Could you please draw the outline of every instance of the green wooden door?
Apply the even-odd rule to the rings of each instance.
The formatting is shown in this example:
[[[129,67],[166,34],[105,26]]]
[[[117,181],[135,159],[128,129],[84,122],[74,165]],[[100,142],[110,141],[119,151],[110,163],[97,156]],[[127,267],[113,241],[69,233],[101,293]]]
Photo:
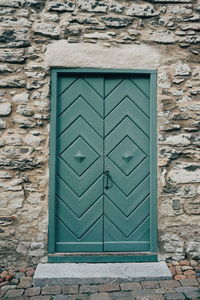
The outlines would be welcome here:
[[[57,80],[56,132],[55,177],[55,195],[54,199],[55,215],[55,245],[54,252],[71,252],[152,251],[151,231],[154,217],[151,208],[150,151],[151,147],[150,132],[150,74],[145,75],[111,74],[71,74],[61,73]]]

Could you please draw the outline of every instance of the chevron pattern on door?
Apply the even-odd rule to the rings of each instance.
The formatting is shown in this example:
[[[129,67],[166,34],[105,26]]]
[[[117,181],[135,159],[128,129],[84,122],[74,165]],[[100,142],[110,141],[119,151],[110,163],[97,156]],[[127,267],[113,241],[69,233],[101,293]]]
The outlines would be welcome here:
[[[62,77],[59,83],[59,92],[57,110],[57,158],[56,181],[56,241],[56,251],[73,251],[103,251],[103,100],[102,93],[103,77],[94,78]]]
[[[56,145],[57,149],[56,160],[56,252],[82,252],[125,251],[150,251],[150,83],[148,76],[97,75],[93,76],[86,75],[68,76],[63,75],[58,81],[57,126],[57,134]],[[109,174],[108,178],[105,174]]]
[[[112,185],[110,189],[105,190],[104,207],[105,220],[104,225],[104,251],[149,251],[150,231],[150,187],[149,180],[150,166],[149,162],[150,142],[149,136],[150,132],[149,112],[150,106],[148,85],[139,86],[137,81],[133,78],[126,78],[120,81],[116,78],[116,85],[113,79],[105,78],[105,168],[110,170],[111,182]]]

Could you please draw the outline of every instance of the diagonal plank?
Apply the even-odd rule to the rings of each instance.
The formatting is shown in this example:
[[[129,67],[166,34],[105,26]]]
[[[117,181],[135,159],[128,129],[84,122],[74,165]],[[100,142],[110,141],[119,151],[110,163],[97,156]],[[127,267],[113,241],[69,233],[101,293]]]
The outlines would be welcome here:
[[[149,175],[149,159],[147,158],[142,161],[140,165],[135,168],[132,173],[127,176],[108,158],[105,159],[106,166],[109,170],[113,170],[110,172],[111,180],[113,184],[117,185],[120,190],[128,197],[131,193],[141,182],[143,180]],[[106,192],[109,193],[109,191]]]
[[[107,116],[126,96],[132,98],[134,101],[147,116],[151,115],[150,114],[149,98],[141,92],[142,91],[138,88],[136,86],[133,82],[127,79],[126,79],[117,86],[105,99],[105,115]]]
[[[90,105],[84,100],[82,96],[79,96],[72,105],[70,105],[68,109],[63,112],[57,119],[57,136],[58,136],[65,130],[80,116],[82,116],[90,125],[96,131],[103,137],[103,121],[102,119]]]
[[[57,194],[62,200],[73,212],[75,214],[79,217],[85,212],[89,209],[89,207],[93,205],[97,199],[101,196],[103,192],[102,188],[103,184],[103,174],[100,178],[95,181],[93,185],[89,187],[81,197],[78,197],[69,186],[64,183],[61,178],[57,176],[56,178]]]
[[[127,218],[106,196],[104,202],[105,213],[106,217],[111,221],[126,238],[130,236],[133,232],[144,220],[149,215],[150,203],[150,196],[143,200],[143,201]]]
[[[71,232],[73,232],[76,237],[81,238],[89,228],[93,226],[102,215],[103,209],[103,197],[101,196],[79,219],[59,198],[57,198],[57,202],[56,213],[65,225],[67,224],[67,227],[70,228]]]
[[[109,219],[105,217],[104,228],[105,229],[104,236],[104,240],[107,241],[114,241],[112,242],[121,241],[149,241],[150,235],[150,218],[148,215],[144,220],[128,237],[124,236],[121,232]]]
[[[72,125],[57,138],[57,150],[59,154],[60,154],[75,141],[75,139],[81,136],[87,141],[89,145],[93,145],[92,146],[97,153],[100,154],[103,152],[103,141],[101,137],[96,132],[83,118],[81,115]]]
[[[81,78],[77,80],[59,97],[58,102],[57,111],[58,109],[58,115],[62,113],[65,110],[80,96],[82,96],[94,109],[99,115],[103,117],[103,100],[100,96],[86,81]]]
[[[56,252],[87,252],[88,250],[92,252],[101,251],[103,251],[103,244],[102,240],[103,232],[102,230],[103,226],[103,217],[101,217],[97,220],[98,221],[91,226],[80,239],[76,237],[66,225],[57,217],[56,218],[56,229],[57,227],[56,236]]]
[[[109,134],[106,138],[105,141],[105,155],[108,155],[124,137],[129,136],[134,142],[144,153],[148,155],[149,153],[149,137],[146,136],[132,121],[127,115]]]
[[[81,176],[79,176],[65,163],[64,163],[62,159],[58,157],[57,160],[57,174],[79,197],[102,175],[103,171],[103,160],[104,159],[100,158]]]
[[[149,194],[150,192],[150,177],[148,174],[148,176],[144,178],[134,190],[127,196],[114,184],[113,184],[111,189],[105,191],[106,196],[112,200],[118,208],[122,211],[124,215],[128,216]]]
[[[127,115],[148,137],[150,133],[150,121],[148,117],[141,111],[129,97],[125,97],[113,111],[106,117],[105,124],[105,135],[108,135],[118,123],[119,124]]]

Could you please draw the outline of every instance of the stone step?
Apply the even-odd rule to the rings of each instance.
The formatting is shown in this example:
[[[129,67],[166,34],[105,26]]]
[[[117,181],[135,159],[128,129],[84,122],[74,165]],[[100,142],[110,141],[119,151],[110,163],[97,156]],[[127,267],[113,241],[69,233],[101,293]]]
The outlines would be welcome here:
[[[133,281],[156,280],[163,280],[172,279],[172,275],[167,266],[166,262],[162,261],[158,262],[132,263],[63,263],[51,263],[39,264],[36,269],[33,279],[34,286],[41,286],[75,284],[99,284],[113,282],[129,282]]]

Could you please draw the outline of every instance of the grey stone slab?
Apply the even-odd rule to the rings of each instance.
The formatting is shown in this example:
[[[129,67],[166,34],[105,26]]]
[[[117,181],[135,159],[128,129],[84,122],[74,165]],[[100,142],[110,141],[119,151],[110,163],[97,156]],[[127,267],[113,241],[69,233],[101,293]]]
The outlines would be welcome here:
[[[36,269],[33,279],[34,286],[58,285],[71,284],[96,284],[112,282],[129,282],[133,281],[154,280],[158,280],[171,279],[172,277],[171,273],[168,268],[166,263],[163,261],[161,262],[130,263],[95,263],[97,264],[89,263],[53,263],[39,264]]]

